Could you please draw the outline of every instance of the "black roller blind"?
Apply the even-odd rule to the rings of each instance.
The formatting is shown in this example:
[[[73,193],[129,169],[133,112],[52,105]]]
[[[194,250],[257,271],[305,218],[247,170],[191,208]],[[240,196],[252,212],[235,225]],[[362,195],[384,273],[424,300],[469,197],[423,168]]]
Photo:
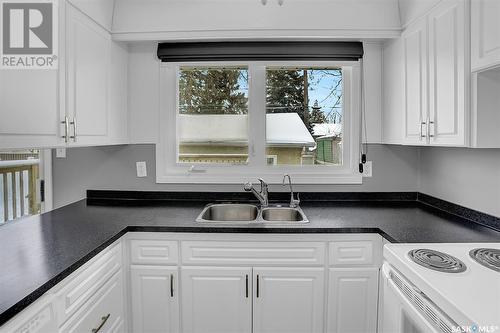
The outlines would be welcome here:
[[[328,61],[332,60],[343,61],[354,61],[363,57],[363,47],[361,42],[167,42],[165,43],[159,43],[157,53],[159,59],[163,62],[187,62],[210,61],[224,61],[281,60],[319,60]]]

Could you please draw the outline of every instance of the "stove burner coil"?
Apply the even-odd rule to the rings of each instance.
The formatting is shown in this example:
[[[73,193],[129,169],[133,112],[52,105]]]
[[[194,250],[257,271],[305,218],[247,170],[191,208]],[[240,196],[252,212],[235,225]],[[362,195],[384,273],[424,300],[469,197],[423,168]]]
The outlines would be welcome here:
[[[469,253],[470,257],[480,264],[495,271],[500,272],[500,249],[484,248],[477,248],[470,251]]]
[[[433,250],[429,249],[416,249],[411,251],[407,254],[414,262],[422,266],[439,272],[456,273],[464,272],[467,268],[465,264],[459,259],[448,254]]]

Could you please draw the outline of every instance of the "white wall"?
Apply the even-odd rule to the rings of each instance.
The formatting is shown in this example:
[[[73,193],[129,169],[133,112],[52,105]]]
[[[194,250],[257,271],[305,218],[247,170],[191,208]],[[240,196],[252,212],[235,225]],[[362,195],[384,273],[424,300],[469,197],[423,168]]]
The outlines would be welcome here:
[[[84,198],[86,189],[146,190],[162,191],[242,191],[242,185],[179,185],[155,184],[155,156],[154,145],[130,145],[103,147],[77,148],[68,149],[66,159],[53,158],[54,207],[58,207]],[[368,159],[373,161],[373,178],[365,178],[362,185],[335,185],[313,186],[307,185],[295,187],[297,191],[416,191],[417,180],[418,148],[397,146],[369,145]],[[147,161],[148,178],[136,178],[135,161]],[[283,191],[282,185],[272,185],[270,191]],[[242,183],[251,180],[242,176]]]
[[[456,148],[433,148],[428,147],[420,149],[419,183],[418,190],[423,193],[473,209],[481,211],[495,216],[500,217],[500,149],[478,149]]]
[[[159,97],[160,95],[159,70],[160,62],[156,55],[157,43],[135,43],[129,45],[128,74],[128,87],[129,135],[131,143],[154,143],[158,142]]]

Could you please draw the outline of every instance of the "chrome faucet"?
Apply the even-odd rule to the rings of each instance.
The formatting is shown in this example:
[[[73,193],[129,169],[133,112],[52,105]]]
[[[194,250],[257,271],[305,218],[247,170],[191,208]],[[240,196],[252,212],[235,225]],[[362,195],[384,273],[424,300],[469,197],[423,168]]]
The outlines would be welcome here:
[[[291,197],[290,198],[290,202],[289,206],[292,208],[295,208],[299,206],[300,202],[299,194],[297,194],[297,199],[294,198],[294,192],[293,192],[291,176],[287,174],[285,174],[283,178],[282,185],[285,186],[286,186],[286,178],[288,178],[289,185],[290,189],[290,193]]]
[[[262,207],[267,207],[268,205],[268,184],[261,178],[259,178],[260,185],[260,189],[259,193],[253,186],[252,183],[248,182],[244,184],[244,190],[248,192],[251,191],[257,198],[260,202]]]

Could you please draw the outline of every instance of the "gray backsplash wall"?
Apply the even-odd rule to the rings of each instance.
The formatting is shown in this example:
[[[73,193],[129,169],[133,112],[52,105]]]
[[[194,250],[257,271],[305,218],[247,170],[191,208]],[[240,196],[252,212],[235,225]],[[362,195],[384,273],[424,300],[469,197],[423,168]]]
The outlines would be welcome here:
[[[419,191],[460,205],[500,217],[500,149],[478,149],[456,148],[427,147],[420,150],[419,182]]]
[[[78,148],[68,149],[66,158],[62,159],[53,157],[53,169],[54,207],[58,207],[84,198],[86,189],[150,190],[155,191],[242,191],[242,185],[185,185],[155,184],[155,158],[154,145],[145,144],[102,147]],[[362,185],[308,185],[296,186],[297,191],[416,191],[418,182],[418,148],[397,146],[379,145],[370,145],[368,159],[373,161],[373,178],[365,178]],[[146,161],[148,177],[144,178],[136,178],[135,161]],[[271,185],[270,191],[283,191],[282,187],[278,185]]]

